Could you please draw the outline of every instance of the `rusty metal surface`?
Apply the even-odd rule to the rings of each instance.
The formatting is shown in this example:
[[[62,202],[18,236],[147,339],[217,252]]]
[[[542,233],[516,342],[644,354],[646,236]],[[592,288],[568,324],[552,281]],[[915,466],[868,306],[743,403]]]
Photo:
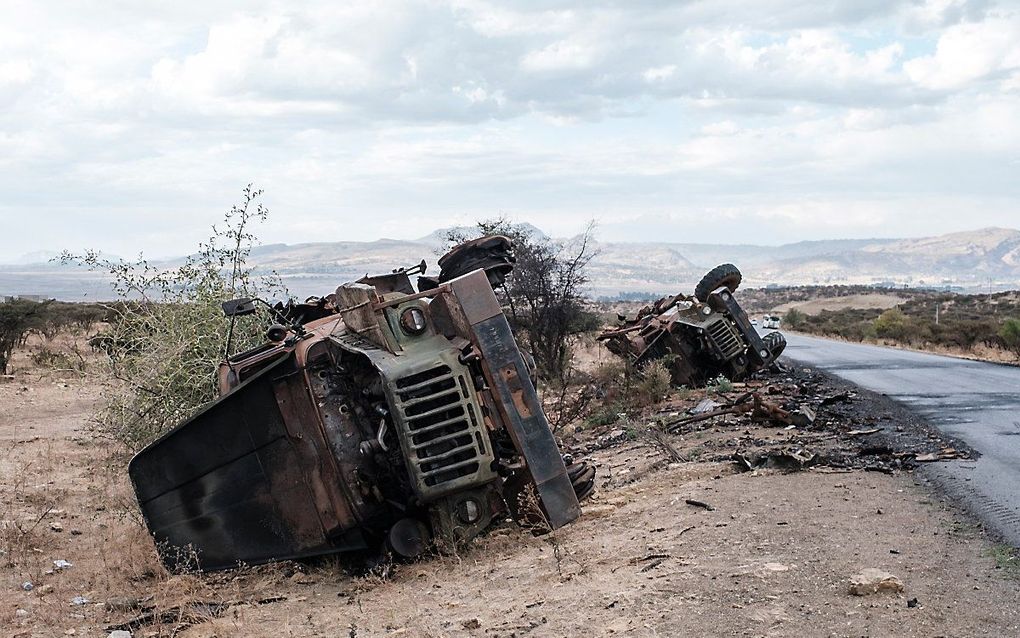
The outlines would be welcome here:
[[[515,445],[525,460],[525,471],[536,490],[539,504],[550,527],[556,529],[576,519],[580,514],[580,506],[523,358],[512,336],[508,322],[502,312],[492,314],[491,307],[498,303],[481,270],[448,282],[457,299],[470,297],[475,302],[463,311],[464,319],[471,327],[471,339],[478,351],[486,379],[493,392],[498,413]],[[477,298],[489,296],[488,304]]]
[[[660,360],[667,366],[673,385],[690,387],[707,384],[719,376],[738,381],[771,364],[779,353],[770,350],[737,302],[732,290],[723,285],[716,287],[704,286],[705,279],[699,286],[703,292],[704,302],[693,296],[679,294],[663,298],[643,308],[633,318],[623,318],[619,326],[605,330],[599,337],[610,351],[640,368],[651,361]],[[729,279],[727,285],[735,285]]]
[[[166,564],[181,567],[196,562],[203,570],[233,567],[240,561],[253,564],[362,546],[359,536],[344,533],[354,528],[350,514],[331,508],[343,498],[324,494],[323,468],[316,461],[319,436],[313,423],[289,418],[287,401],[281,406],[278,392],[286,393],[287,376],[298,373],[293,353],[253,377],[249,381],[159,439],[133,458],[128,469],[144,517]]]
[[[234,356],[223,363],[217,376],[222,397],[137,454],[128,468],[144,516],[164,561],[171,567],[192,566],[214,569],[384,545],[401,554],[416,553],[432,542],[446,548],[475,536],[531,489],[548,527],[556,529],[580,515],[575,488],[590,493],[593,469],[568,474],[521,353],[492,288],[492,277],[511,264],[504,237],[475,243],[488,270],[479,269],[417,293],[409,288],[406,270],[339,286],[334,295],[293,306],[293,316],[315,317],[311,322],[278,327],[277,341]],[[454,265],[472,264],[476,256],[463,251],[453,259]],[[402,322],[404,312],[422,319],[417,325]]]

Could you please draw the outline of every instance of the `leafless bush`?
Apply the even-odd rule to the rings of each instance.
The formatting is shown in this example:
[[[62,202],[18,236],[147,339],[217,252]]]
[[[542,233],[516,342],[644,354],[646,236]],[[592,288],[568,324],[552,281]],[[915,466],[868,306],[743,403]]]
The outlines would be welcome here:
[[[502,219],[479,221],[473,231],[456,231],[449,233],[447,239],[453,244],[478,236],[498,234],[508,237],[512,241],[516,264],[500,292],[512,328],[520,344],[534,356],[540,378],[566,384],[569,371],[570,349],[579,337],[598,328],[598,317],[589,311],[584,289],[588,281],[587,266],[596,253],[594,242],[594,223],[589,224],[579,236],[565,242],[555,241],[541,235],[532,228]]]
[[[220,306],[223,300],[240,296],[251,297],[281,289],[277,279],[256,276],[246,261],[257,238],[250,231],[252,224],[266,220],[269,211],[260,202],[262,191],[246,186],[242,200],[225,214],[222,227],[213,227],[212,236],[177,268],[158,268],[140,256],[135,262],[106,259],[93,250],[81,255],[66,253],[61,258],[64,263],[76,263],[111,274],[120,302],[107,306],[111,316],[101,346],[108,354],[113,375],[122,382],[123,390],[114,396],[95,418],[95,433],[112,438],[134,451],[193,414],[201,406],[216,397],[215,370],[224,356],[229,331]],[[258,315],[238,318],[233,340],[240,348],[261,342],[263,318]]]

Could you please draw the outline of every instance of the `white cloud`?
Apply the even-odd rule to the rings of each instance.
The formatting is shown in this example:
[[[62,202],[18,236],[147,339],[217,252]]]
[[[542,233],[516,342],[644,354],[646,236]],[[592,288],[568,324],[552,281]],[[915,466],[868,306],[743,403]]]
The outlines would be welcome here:
[[[926,88],[940,90],[961,88],[977,80],[1005,72],[1014,72],[1020,69],[1020,13],[1006,18],[991,19],[978,23],[967,23],[950,26],[940,37],[934,54],[914,58],[904,63],[904,70],[911,80]]]
[[[654,212],[680,237],[705,210],[723,211],[749,228],[783,222],[788,233],[874,234],[884,223],[902,233],[918,202],[942,199],[968,208],[969,215],[952,216],[944,205],[917,232],[984,223],[1020,196],[1014,176],[1020,145],[1020,18],[1015,6],[962,0],[840,0],[825,3],[724,1],[677,3],[561,0],[498,6],[481,0],[435,0],[424,3],[177,3],[172,7],[136,4],[111,8],[102,2],[17,4],[0,26],[0,223],[17,219],[27,232],[0,238],[0,252],[90,245],[131,254],[144,238],[163,235],[166,243],[151,249],[165,254],[186,250],[244,183],[254,180],[264,186],[277,214],[269,229],[276,241],[411,235],[453,221],[504,210],[564,234],[588,217],[629,218]],[[807,221],[811,214],[842,208],[838,227]]]

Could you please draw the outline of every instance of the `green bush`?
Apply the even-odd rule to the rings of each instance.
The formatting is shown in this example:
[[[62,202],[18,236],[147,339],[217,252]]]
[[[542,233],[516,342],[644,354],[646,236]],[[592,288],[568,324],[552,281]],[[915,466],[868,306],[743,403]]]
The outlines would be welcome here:
[[[881,338],[887,338],[895,340],[909,340],[910,336],[910,321],[902,311],[898,308],[892,308],[883,312],[879,317],[874,320],[873,327],[876,335]]]
[[[124,444],[130,450],[136,450],[187,418],[217,395],[215,371],[225,355],[229,323],[224,317],[220,305],[226,298],[262,296],[281,289],[277,280],[256,277],[246,262],[255,240],[249,226],[267,218],[268,212],[260,202],[261,193],[250,185],[243,190],[243,200],[226,214],[222,228],[213,227],[213,235],[179,266],[163,270],[140,258],[134,262],[108,260],[93,250],[82,255],[64,254],[62,260],[109,273],[121,302],[110,305],[109,329],[104,331],[102,348],[108,352],[112,374],[122,382],[120,392],[115,393],[95,418],[95,432]],[[238,317],[234,332],[235,350],[251,346],[263,341],[264,317],[257,315]]]
[[[586,425],[596,427],[610,425],[620,420],[620,416],[624,409],[618,404],[612,403],[603,406],[589,415],[585,420]]]
[[[706,387],[706,392],[709,394],[715,394],[731,392],[734,390],[733,382],[729,379],[721,375],[720,375],[709,383]]]
[[[671,375],[664,362],[656,359],[643,366],[638,372],[638,381],[635,386],[635,390],[632,402],[636,407],[643,407],[661,402],[669,393],[671,389]]]
[[[794,330],[802,328],[806,321],[806,315],[795,308],[790,308],[784,315],[782,320],[784,325]]]
[[[1020,320],[1013,318],[1009,318],[1004,321],[998,332],[998,336],[1002,339],[1003,344],[1020,358]]]

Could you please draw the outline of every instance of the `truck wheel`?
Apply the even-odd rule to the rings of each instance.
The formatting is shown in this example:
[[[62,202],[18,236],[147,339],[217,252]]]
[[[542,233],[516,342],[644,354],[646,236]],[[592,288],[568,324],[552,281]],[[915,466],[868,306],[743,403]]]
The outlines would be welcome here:
[[[741,273],[735,265],[727,263],[717,266],[704,276],[695,288],[695,296],[699,301],[704,302],[708,299],[709,294],[718,288],[724,286],[733,292],[737,289],[742,279]]]
[[[773,359],[778,358],[785,348],[787,344],[785,337],[781,332],[770,332],[762,337],[762,340],[766,347],[772,355]]]
[[[423,554],[428,548],[431,540],[431,536],[425,524],[417,519],[409,518],[404,518],[397,521],[390,529],[386,538],[386,545],[389,550],[401,557],[407,559],[414,559]]]
[[[567,471],[577,498],[579,502],[592,494],[595,488],[595,467],[585,461],[579,461],[567,466]]]

